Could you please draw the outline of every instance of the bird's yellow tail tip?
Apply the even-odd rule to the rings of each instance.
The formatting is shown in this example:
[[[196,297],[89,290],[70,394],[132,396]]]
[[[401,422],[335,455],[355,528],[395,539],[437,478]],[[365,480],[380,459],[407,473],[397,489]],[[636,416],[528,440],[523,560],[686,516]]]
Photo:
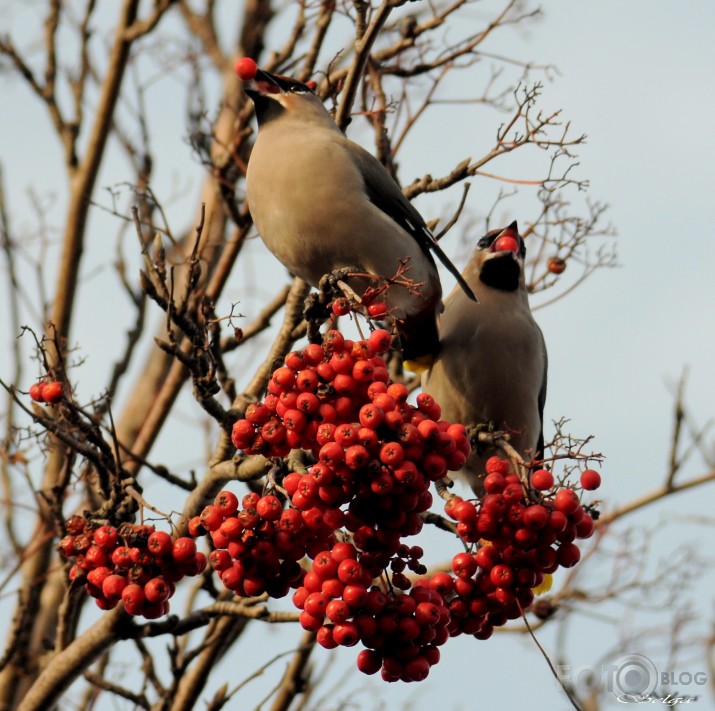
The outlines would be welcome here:
[[[434,355],[428,354],[429,355],[420,356],[413,359],[408,359],[403,362],[404,367],[408,370],[416,374],[420,374],[428,370],[433,364],[435,359]]]
[[[543,580],[538,586],[532,588],[533,593],[538,596],[547,592],[551,589],[553,581],[553,575],[546,573]]]

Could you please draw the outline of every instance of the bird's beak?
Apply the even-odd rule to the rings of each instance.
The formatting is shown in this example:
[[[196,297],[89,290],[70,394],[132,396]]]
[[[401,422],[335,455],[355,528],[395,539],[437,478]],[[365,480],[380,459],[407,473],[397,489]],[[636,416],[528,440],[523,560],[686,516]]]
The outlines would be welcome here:
[[[518,228],[517,221],[513,221],[510,225],[502,230],[493,241],[489,251],[490,253],[501,252],[510,252],[516,255],[520,255],[521,249],[522,241],[518,232]]]

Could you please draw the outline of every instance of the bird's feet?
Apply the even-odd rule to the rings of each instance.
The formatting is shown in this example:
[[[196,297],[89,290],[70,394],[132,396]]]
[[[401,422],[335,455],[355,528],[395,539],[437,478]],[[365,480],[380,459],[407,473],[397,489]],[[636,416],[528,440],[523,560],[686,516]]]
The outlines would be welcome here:
[[[319,291],[327,296],[329,301],[337,295],[342,295],[340,283],[359,270],[351,267],[344,267],[332,271],[323,275],[319,283]]]
[[[480,423],[468,427],[467,432],[473,449],[478,456],[482,456],[488,449],[492,448],[497,440],[509,440],[509,434],[502,430],[497,430],[495,424],[491,421],[487,423]]]
[[[365,276],[359,268],[355,267],[343,267],[324,275],[321,279],[318,287],[322,303],[328,304],[337,298],[347,298],[352,306],[362,306],[362,299],[347,282],[350,277],[359,276]]]
[[[321,325],[329,318],[331,312],[327,304],[330,302],[324,303],[321,299],[321,293],[311,292],[305,300],[304,305],[303,317],[307,325],[307,337],[311,343],[317,343],[321,341],[320,329]]]
[[[335,316],[331,306],[337,299],[347,299],[350,310],[362,313],[366,312],[361,298],[346,281],[351,276],[364,276],[357,267],[344,267],[324,275],[318,285],[318,291],[310,293],[305,301],[303,314],[307,327],[307,334],[310,341],[314,343],[321,341],[320,328],[329,318]]]

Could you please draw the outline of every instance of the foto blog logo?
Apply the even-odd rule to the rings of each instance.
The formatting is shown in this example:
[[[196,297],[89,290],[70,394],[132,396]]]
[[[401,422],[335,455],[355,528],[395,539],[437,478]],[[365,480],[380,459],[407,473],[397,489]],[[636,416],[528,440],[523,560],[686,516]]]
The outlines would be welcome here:
[[[671,688],[681,689],[692,687],[687,691],[694,691],[706,684],[708,680],[707,673],[700,671],[659,671],[651,659],[644,655],[635,653],[624,656],[612,664],[605,664],[599,667],[563,665],[557,665],[557,686],[562,685],[586,692],[597,690],[609,692],[621,699],[645,700],[657,696],[658,689]]]

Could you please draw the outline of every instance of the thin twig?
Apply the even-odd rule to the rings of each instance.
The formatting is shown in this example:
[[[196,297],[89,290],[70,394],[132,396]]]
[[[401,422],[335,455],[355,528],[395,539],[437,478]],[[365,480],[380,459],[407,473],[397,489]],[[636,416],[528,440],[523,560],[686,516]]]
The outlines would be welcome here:
[[[532,639],[541,653],[554,677],[560,685],[573,707],[578,711],[582,711],[582,710],[568,689],[564,686],[551,661],[548,655],[536,637],[523,610],[521,610],[522,618],[529,633]]]

